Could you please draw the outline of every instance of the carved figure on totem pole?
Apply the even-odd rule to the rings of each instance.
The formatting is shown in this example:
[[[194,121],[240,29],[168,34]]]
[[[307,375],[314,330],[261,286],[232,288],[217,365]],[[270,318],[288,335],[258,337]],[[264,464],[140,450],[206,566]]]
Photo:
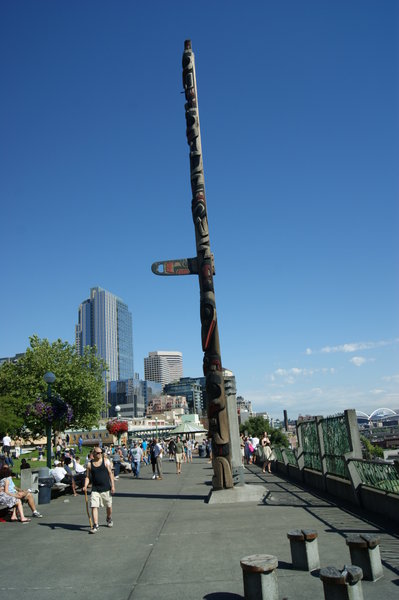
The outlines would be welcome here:
[[[190,171],[192,195],[192,214],[195,230],[197,258],[157,262],[152,265],[153,272],[158,275],[175,275],[198,274],[200,290],[200,308],[202,348],[204,353],[203,364],[208,402],[208,412],[209,426],[208,437],[212,439],[213,465],[214,474],[212,484],[214,489],[233,488],[230,435],[218,329],[215,295],[213,282],[214,270],[214,262],[210,246],[205,189],[199,118],[194,56],[190,41],[186,39],[182,61],[183,71],[183,83],[186,101],[185,107],[187,140],[190,148]]]

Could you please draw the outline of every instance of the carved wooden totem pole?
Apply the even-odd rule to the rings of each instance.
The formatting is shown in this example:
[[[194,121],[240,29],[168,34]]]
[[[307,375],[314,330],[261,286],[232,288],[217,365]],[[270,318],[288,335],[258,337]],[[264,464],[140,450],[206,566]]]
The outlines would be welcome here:
[[[187,127],[186,131],[187,139],[190,149],[190,168],[192,195],[192,214],[194,222],[197,254],[196,258],[156,262],[152,266],[152,271],[159,276],[197,274],[199,278],[200,294],[200,310],[202,347],[204,352],[203,367],[206,383],[209,425],[208,437],[212,439],[213,461],[214,474],[212,483],[215,490],[233,487],[230,435],[218,330],[215,296],[213,281],[214,271],[214,263],[210,245],[206,202],[197,93],[194,57],[190,40],[186,40],[183,56],[183,82],[186,100],[185,109]]]

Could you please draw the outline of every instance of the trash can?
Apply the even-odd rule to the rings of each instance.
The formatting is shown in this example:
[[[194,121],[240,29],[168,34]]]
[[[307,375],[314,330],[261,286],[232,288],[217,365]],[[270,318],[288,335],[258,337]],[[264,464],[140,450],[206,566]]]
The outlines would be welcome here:
[[[206,446],[202,444],[201,443],[198,447],[198,453],[200,458],[205,458],[206,456]]]
[[[39,468],[38,489],[39,487],[38,500],[38,504],[46,504],[50,503],[51,499],[51,489],[54,482],[54,478],[49,474],[49,470],[47,467]]]

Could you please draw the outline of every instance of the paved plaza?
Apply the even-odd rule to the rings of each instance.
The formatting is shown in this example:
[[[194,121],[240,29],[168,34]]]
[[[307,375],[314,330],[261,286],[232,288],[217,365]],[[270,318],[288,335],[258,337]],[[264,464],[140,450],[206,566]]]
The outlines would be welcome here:
[[[373,515],[356,512],[353,507],[339,507],[333,499],[322,496],[273,474],[265,475],[255,466],[246,467],[246,483],[264,487],[266,496],[262,502],[244,502],[233,504],[207,504],[213,468],[205,460],[195,457],[193,464],[183,464],[182,475],[176,476],[174,463],[163,460],[164,479],[152,481],[150,467],[143,467],[140,480],[122,474],[117,482],[114,500],[114,528],[105,528],[105,510],[101,510],[100,531],[95,535],[90,535],[84,497],[61,496],[40,508],[45,517],[24,525],[17,523],[0,523],[2,553],[0,587],[0,600],[79,600],[88,598],[122,600],[238,600],[244,598],[240,559],[247,555],[261,553],[276,555],[279,561],[278,578],[280,599],[323,599],[323,587],[317,575],[293,570],[287,533],[290,529],[305,528],[317,530],[321,566],[335,566],[341,568],[351,561],[344,537],[353,533],[378,533],[381,537],[381,556],[384,568],[384,578],[374,583],[362,582],[365,600],[399,597],[399,539],[397,527],[377,520]]]

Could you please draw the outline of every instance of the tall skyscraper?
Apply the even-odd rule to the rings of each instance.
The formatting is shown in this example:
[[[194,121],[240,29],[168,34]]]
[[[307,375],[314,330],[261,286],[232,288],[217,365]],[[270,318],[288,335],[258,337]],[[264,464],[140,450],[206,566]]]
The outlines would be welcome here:
[[[147,380],[161,383],[164,385],[178,380],[183,376],[182,353],[173,351],[153,351],[155,352],[150,352],[148,357],[144,358],[144,364],[145,380]]]
[[[96,286],[90,290],[90,298],[86,300],[79,306],[78,317],[78,323],[75,328],[75,338],[77,351],[82,354],[84,346],[96,346],[98,355],[104,359],[108,367],[107,379],[111,381],[128,379],[134,377],[132,323],[132,316],[126,304],[119,298],[108,291]]]

